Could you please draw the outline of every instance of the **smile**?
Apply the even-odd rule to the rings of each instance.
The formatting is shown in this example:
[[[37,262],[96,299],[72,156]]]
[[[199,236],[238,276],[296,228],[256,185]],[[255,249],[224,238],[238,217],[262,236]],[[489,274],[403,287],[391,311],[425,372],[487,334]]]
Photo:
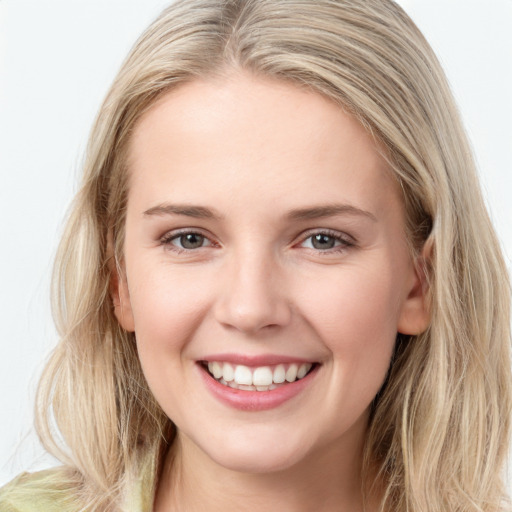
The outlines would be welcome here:
[[[221,384],[237,390],[248,391],[271,391],[305,377],[310,372],[315,363],[292,363],[252,367],[226,362],[216,361],[204,362],[204,367],[215,380]]]
[[[276,408],[301,396],[310,396],[306,390],[315,389],[312,383],[316,380],[322,366],[320,362],[273,354],[247,356],[247,355],[226,353],[208,356],[196,361],[200,376],[207,390],[220,402],[232,408],[244,411],[262,411]]]

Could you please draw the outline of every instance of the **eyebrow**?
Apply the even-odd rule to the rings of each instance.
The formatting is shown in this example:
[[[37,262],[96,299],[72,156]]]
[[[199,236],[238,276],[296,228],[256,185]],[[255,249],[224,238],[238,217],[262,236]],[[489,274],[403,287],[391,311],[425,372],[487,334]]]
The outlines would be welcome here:
[[[379,220],[370,212],[348,204],[329,204],[327,205],[322,205],[301,209],[295,209],[289,212],[286,216],[291,220],[309,220],[340,215],[354,215],[366,217],[375,222]]]
[[[309,220],[340,215],[351,215],[362,216],[368,218],[374,222],[377,222],[377,218],[372,213],[348,204],[328,204],[305,208],[291,210],[286,216],[289,220]],[[144,216],[180,215],[194,218],[220,220],[224,217],[221,214],[212,209],[202,206],[173,204],[163,203],[150,208],[144,212]]]
[[[212,209],[201,206],[173,204],[163,203],[148,209],[149,210],[144,211],[144,216],[149,216],[178,215],[196,218],[218,220],[222,219],[222,215]]]

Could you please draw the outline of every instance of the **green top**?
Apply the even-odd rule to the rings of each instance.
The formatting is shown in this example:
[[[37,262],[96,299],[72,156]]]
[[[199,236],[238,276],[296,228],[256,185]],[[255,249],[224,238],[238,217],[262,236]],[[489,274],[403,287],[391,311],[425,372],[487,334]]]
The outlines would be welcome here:
[[[0,512],[85,512],[90,509],[84,509],[78,501],[76,491],[68,485],[61,483],[66,480],[62,468],[58,468],[32,473],[23,473],[5,486],[0,489]],[[150,472],[145,471],[135,482],[131,490],[124,500],[120,509],[124,512],[151,512],[153,499]]]

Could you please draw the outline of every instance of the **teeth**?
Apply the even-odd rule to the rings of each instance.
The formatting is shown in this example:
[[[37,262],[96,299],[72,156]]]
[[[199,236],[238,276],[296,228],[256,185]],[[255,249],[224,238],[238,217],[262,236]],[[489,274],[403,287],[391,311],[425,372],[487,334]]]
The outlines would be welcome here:
[[[259,367],[255,369],[252,378],[254,386],[268,386],[272,384],[273,376],[272,370],[268,367]]]
[[[223,377],[225,381],[230,382],[234,380],[234,369],[232,365],[228,363],[224,363],[222,369]]]
[[[222,384],[236,389],[240,389],[248,391],[265,391],[272,390],[283,384],[293,382],[306,376],[312,366],[311,362],[299,364],[293,363],[287,367],[283,364],[279,364],[273,368],[269,366],[265,366],[253,368],[243,365],[235,365],[225,362],[218,362],[214,361],[208,363],[208,369],[215,379]]]
[[[302,379],[307,373],[311,367],[312,366],[307,364],[303,364],[301,365],[300,365],[297,371],[297,379]]]
[[[252,381],[252,373],[250,369],[246,366],[241,365],[237,365],[235,369],[234,376],[234,380],[237,384],[241,385],[245,385],[252,386],[253,382]],[[215,373],[214,376],[215,378]]]
[[[276,383],[282,383],[285,381],[285,377],[286,373],[284,365],[280,364],[274,369],[273,378],[273,382]]]
[[[223,371],[221,365],[217,362],[212,362],[208,364],[208,368],[209,370],[214,376],[217,380],[223,376]]]
[[[286,381],[288,382],[292,382],[296,380],[298,367],[296,364],[291,364],[286,372],[285,377]]]

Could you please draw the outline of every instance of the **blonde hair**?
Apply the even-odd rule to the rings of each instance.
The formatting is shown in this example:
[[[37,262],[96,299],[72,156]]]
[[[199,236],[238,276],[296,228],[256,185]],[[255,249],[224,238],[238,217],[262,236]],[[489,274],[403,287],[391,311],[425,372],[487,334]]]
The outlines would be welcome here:
[[[139,39],[122,67],[102,107],[90,137],[81,189],[75,200],[56,260],[54,279],[54,315],[61,339],[41,379],[37,403],[37,428],[44,446],[68,467],[69,485],[76,491],[77,501],[90,510],[116,510],[117,502],[142,464],[151,464],[154,484],[164,452],[172,441],[173,426],[153,398],[140,367],[133,335],[122,330],[115,318],[109,291],[112,252],[121,261],[127,187],[126,148],[137,119],[166,91],[196,78],[234,67],[297,84],[327,96],[354,115],[382,146],[403,192],[411,250],[430,254],[426,266],[432,322],[427,332],[417,336],[399,336],[387,381],[373,403],[365,452],[365,468],[376,466],[384,486],[382,510],[407,511],[497,511],[505,495],[501,473],[507,454],[512,404],[510,361],[510,294],[506,268],[482,199],[470,149],[443,71],[425,39],[407,15],[391,0],[181,0],[166,9]]]

